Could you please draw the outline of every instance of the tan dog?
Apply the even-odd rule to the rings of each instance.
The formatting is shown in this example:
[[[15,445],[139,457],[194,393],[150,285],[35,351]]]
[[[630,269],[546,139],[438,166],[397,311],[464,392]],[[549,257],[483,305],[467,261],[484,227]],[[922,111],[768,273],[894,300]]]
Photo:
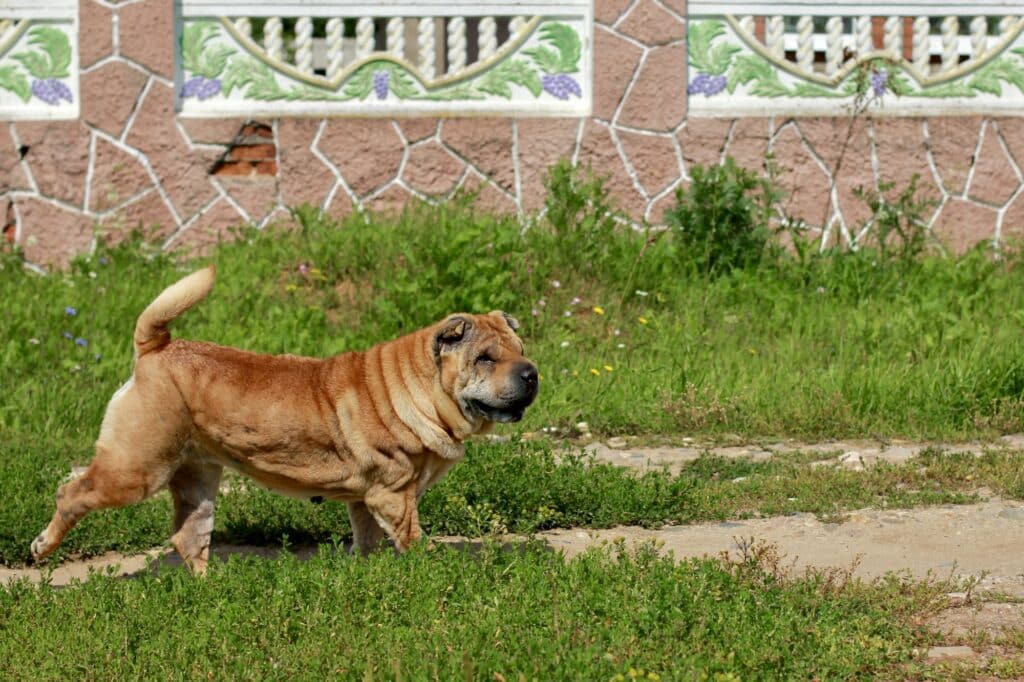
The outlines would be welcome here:
[[[168,485],[175,505],[173,545],[192,570],[203,572],[208,561],[215,499],[224,465],[230,466],[269,488],[300,498],[342,500],[347,503],[357,549],[366,554],[387,535],[402,552],[420,537],[417,509],[418,498],[463,456],[463,442],[469,435],[488,431],[495,422],[517,422],[538,392],[538,371],[525,357],[514,319],[498,311],[485,315],[452,315],[437,324],[362,352],[349,352],[326,359],[264,355],[202,342],[171,340],[167,324],[206,297],[214,283],[216,269],[212,266],[187,276],[164,291],[141,313],[134,334],[136,361],[133,376],[112,396],[103,420],[94,458],[84,475],[57,490],[57,510],[47,528],[31,543],[36,560],[53,553],[70,529],[90,511],[138,503]]]

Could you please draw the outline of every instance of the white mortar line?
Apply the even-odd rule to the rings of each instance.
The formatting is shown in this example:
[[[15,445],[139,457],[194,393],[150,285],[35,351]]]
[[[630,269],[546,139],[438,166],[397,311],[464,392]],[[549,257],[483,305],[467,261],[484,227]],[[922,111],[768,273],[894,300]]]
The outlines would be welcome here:
[[[609,123],[616,124],[622,110],[627,102],[645,66],[649,52],[648,48],[644,47],[641,55],[625,89],[613,113]]]
[[[517,215],[523,214],[522,191],[522,173],[520,163],[519,138],[518,119],[512,118],[512,155],[514,179],[514,195],[512,199],[516,209]]]
[[[169,210],[178,227],[183,224],[183,220],[163,186],[160,178],[146,155],[136,149],[101,130],[95,128],[91,128],[96,136],[102,138],[121,150],[136,158],[143,166],[149,174],[155,188]]]
[[[940,203],[947,198],[949,194],[945,186],[937,165],[934,158],[928,117],[923,117],[922,124],[923,137],[925,142],[926,158],[935,183],[940,194]],[[929,229],[932,227],[936,215],[932,215],[927,225]]]
[[[1004,219],[1009,210],[1009,207],[1020,197],[1024,194],[1024,185],[1020,185],[1017,189],[1006,202],[997,212],[997,220],[994,240],[997,248],[1002,239],[1002,231]]]
[[[574,166],[578,165],[579,156],[581,149],[583,137],[583,132],[588,122],[593,123],[597,120],[593,118],[580,118],[577,123],[576,139],[571,157],[571,164]]]
[[[641,3],[633,0],[631,5],[627,8],[625,12],[621,13],[619,17],[615,21],[612,25],[613,29],[625,21],[639,5]]]
[[[997,142],[1008,160],[1018,179],[1018,182],[1024,180],[1024,175],[1013,156],[1003,136],[997,121],[992,121],[992,125],[995,126]]]
[[[126,143],[127,138],[131,132],[137,117],[148,94],[152,87],[153,79],[151,74],[144,84],[132,107],[119,139],[122,142]]]
[[[739,119],[733,118],[730,122],[726,135],[719,150],[719,156],[718,165],[723,164],[728,155],[728,151],[731,146],[734,139],[735,132]]]
[[[632,182],[635,188],[648,203],[650,198],[646,190],[639,180],[636,172],[618,137],[617,132],[614,127],[609,126],[609,133],[626,171]]]
[[[970,190],[978,160],[983,146],[986,129],[989,122],[988,119],[984,119],[979,129],[978,138],[971,160],[971,164],[966,177],[962,193],[958,198],[967,199],[969,196]]]
[[[245,222],[254,223],[247,210],[238,203],[223,186],[219,177],[211,175],[209,176],[211,183],[225,201],[235,209],[242,217]]]
[[[23,145],[17,132],[17,122],[11,122],[9,129],[15,148],[15,153],[19,154],[19,163],[33,192],[37,195],[41,195],[39,188],[36,182],[26,159],[27,155],[22,156],[20,151]]]
[[[97,140],[96,134],[92,131],[90,131],[88,159],[85,181],[84,194],[82,210],[87,213],[90,211],[91,187],[93,178],[95,171]]]

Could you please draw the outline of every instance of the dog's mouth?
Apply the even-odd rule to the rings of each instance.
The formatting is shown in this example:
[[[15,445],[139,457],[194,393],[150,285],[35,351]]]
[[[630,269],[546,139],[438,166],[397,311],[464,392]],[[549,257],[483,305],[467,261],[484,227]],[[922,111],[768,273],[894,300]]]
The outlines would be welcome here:
[[[469,400],[469,404],[472,410],[487,420],[502,423],[511,423],[520,421],[527,406],[532,402],[532,398],[528,400],[509,405],[497,406],[490,405],[480,400],[474,398]]]

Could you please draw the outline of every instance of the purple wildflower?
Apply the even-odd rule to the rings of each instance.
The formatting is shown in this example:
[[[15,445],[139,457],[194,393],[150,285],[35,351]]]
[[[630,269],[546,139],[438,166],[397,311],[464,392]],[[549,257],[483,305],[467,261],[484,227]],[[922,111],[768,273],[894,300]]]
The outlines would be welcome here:
[[[309,266],[305,263],[301,263],[298,267],[299,273],[304,276],[308,276],[309,270]]]
[[[560,100],[568,100],[572,94],[578,97],[582,97],[582,91],[580,85],[570,75],[564,74],[544,74],[542,77],[542,89]]]
[[[374,72],[373,79],[373,88],[378,99],[382,100],[386,98],[389,90],[389,72],[381,70]]]
[[[714,95],[724,90],[727,84],[727,78],[723,75],[714,76],[704,73],[699,73],[690,83],[687,88],[688,94],[704,94],[707,98]]]
[[[69,316],[77,316],[77,311],[74,307],[68,306],[66,307],[65,308],[65,314]]]
[[[72,94],[69,88],[63,83],[55,79],[45,79],[41,80],[34,80],[31,89],[33,94],[38,98],[51,105],[55,105],[59,104],[61,100],[65,100],[69,103],[73,101]]]
[[[105,256],[101,256],[98,261],[100,265],[104,266],[108,264],[110,262],[109,261]]]
[[[70,332],[65,330],[62,334],[63,338],[70,340],[74,339],[74,335]]]
[[[75,345],[78,346],[82,347],[86,347],[88,344],[87,340],[81,337],[77,337],[76,339],[75,337]]]
[[[871,74],[870,80],[873,92],[876,97],[881,97],[887,92],[887,74],[886,70],[882,69]]]

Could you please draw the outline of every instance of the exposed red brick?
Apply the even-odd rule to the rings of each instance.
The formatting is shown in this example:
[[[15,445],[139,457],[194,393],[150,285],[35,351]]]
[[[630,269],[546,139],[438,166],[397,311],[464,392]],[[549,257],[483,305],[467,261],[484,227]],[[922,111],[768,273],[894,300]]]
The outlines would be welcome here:
[[[276,146],[272,144],[256,144],[232,146],[228,148],[225,158],[232,161],[255,161],[274,160],[276,156]]]

